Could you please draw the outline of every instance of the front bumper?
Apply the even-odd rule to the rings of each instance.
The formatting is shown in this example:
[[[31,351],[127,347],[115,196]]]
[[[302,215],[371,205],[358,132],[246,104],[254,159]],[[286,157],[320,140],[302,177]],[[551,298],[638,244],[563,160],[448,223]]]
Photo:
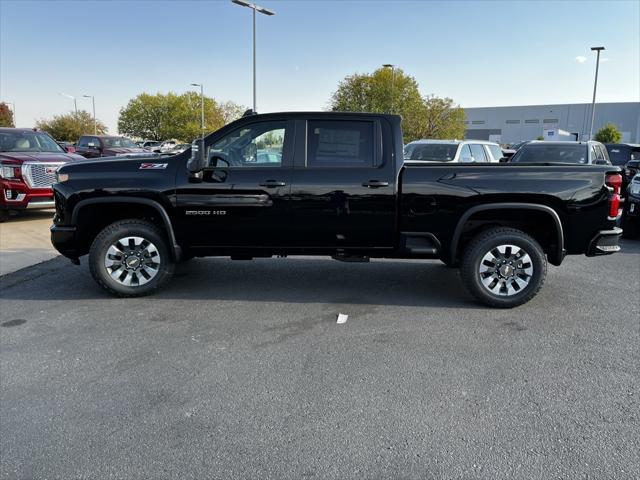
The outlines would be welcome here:
[[[78,243],[76,238],[77,234],[77,227],[73,226],[62,226],[54,224],[50,227],[51,237],[51,241],[55,249],[64,256],[76,260],[81,254],[77,248]]]
[[[622,228],[615,227],[610,230],[601,230],[591,240],[587,249],[586,256],[590,257],[595,256],[612,254],[620,251],[619,241],[622,235]]]
[[[55,208],[55,204],[52,188],[31,189],[21,182],[15,182],[3,179],[0,183],[0,208],[11,210],[40,209],[51,209]]]

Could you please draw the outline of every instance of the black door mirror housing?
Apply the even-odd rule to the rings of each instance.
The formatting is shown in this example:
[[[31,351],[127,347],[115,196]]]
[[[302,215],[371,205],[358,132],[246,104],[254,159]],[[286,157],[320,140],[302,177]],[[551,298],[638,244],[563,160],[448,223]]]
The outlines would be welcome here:
[[[187,163],[187,168],[190,174],[195,174],[205,169],[205,163],[204,148],[203,139],[199,138],[192,142],[191,152],[191,156]]]

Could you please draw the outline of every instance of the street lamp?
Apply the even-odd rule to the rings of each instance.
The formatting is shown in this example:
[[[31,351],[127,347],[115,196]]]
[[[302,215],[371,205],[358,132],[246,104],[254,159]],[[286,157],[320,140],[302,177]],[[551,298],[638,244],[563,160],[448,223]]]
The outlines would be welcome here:
[[[595,108],[596,94],[598,74],[599,62],[600,56],[600,52],[606,48],[604,47],[592,47],[591,50],[597,52],[596,70],[595,73],[594,87],[592,105],[592,114],[590,126],[589,136],[589,140],[592,140],[592,135],[594,123],[595,115]]]
[[[94,135],[97,135],[97,126],[95,108],[95,97],[92,95],[83,95],[84,98],[90,98],[92,99],[93,115],[94,131]]]
[[[391,98],[391,113],[394,113],[394,92],[395,86],[394,88],[395,80],[395,65],[391,64],[383,64],[384,69],[385,68],[391,68],[392,72],[392,77]]]
[[[73,96],[65,93],[61,93],[59,94],[63,96],[72,99],[74,102],[74,109],[76,117],[77,117],[77,102],[76,97]]]
[[[191,87],[192,86],[200,87],[201,93],[200,98],[201,96],[201,130],[202,128],[201,138],[204,139],[205,133],[204,111],[204,103],[203,88],[203,84],[193,83],[191,83]]]
[[[232,0],[232,3],[245,7],[253,9],[253,111],[256,112],[257,111],[256,100],[256,12],[271,16],[275,15],[275,12],[255,4],[250,3],[244,0]]]

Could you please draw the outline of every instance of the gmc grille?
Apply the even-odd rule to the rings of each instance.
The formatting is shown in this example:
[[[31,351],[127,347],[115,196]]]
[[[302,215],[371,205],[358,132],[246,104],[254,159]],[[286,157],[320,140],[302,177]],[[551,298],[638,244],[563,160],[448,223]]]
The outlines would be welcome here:
[[[22,174],[28,186],[32,188],[50,188],[52,184],[56,182],[55,172],[59,166],[63,165],[63,163],[24,163],[22,167]]]

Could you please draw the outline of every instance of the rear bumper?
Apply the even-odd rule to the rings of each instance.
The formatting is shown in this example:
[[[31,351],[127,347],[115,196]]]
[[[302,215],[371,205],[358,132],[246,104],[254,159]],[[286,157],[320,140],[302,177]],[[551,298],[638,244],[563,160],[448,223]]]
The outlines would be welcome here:
[[[51,237],[51,241],[55,249],[64,256],[72,259],[76,259],[81,255],[77,248],[76,233],[77,235],[77,227],[73,226],[60,226],[55,224],[50,227]]]
[[[610,230],[601,230],[593,237],[589,244],[586,254],[588,257],[613,254],[620,250],[619,241],[622,234],[622,229],[617,227]]]

